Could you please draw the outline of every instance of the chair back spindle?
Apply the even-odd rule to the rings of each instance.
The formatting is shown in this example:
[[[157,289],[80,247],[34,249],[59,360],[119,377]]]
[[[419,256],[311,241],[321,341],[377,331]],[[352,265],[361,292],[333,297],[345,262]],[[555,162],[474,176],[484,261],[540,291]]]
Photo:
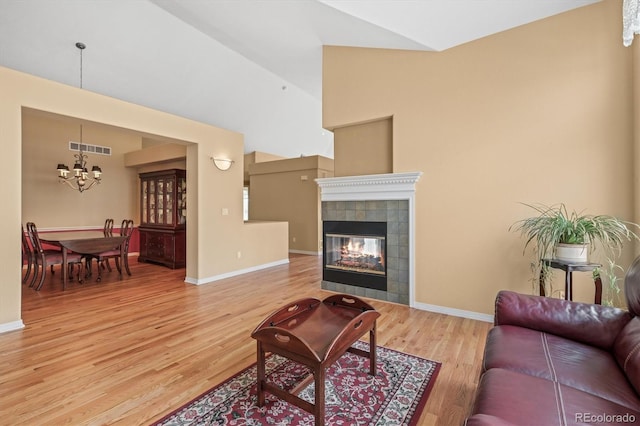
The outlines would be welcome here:
[[[44,252],[43,247],[38,234],[37,228],[34,222],[27,222],[27,230],[34,252],[41,256]]]
[[[105,237],[109,237],[113,236],[113,232],[114,220],[110,218],[109,218],[105,220],[104,229],[104,235]]]

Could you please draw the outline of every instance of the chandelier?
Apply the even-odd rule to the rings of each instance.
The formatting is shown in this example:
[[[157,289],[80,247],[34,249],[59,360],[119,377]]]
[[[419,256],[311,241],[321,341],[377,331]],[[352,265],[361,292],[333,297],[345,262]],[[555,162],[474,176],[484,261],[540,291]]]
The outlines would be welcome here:
[[[100,184],[102,171],[100,167],[94,165],[91,170],[92,176],[90,176],[86,165],[88,156],[82,150],[83,145],[82,140],[82,124],[80,127],[80,134],[79,153],[74,155],[75,159],[75,163],[73,167],[73,175],[65,164],[58,164],[57,168],[59,181],[68,185],[72,188],[82,192],[91,188],[96,184]]]
[[[93,166],[90,175],[87,168],[87,160],[88,156],[83,152],[83,148],[82,125],[80,125],[80,133],[79,154],[74,154],[75,160],[73,168],[73,175],[66,164],[58,164],[57,168],[58,174],[58,179],[60,183],[64,183],[81,193],[91,188],[96,184],[100,184],[102,171],[99,166]],[[86,45],[80,42],[75,45],[80,51],[80,88],[82,88],[82,52]]]

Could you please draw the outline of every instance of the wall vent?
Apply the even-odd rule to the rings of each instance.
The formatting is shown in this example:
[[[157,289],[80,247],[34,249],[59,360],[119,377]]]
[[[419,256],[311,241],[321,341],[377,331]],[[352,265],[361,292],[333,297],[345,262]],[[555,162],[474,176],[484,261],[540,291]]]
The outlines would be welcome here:
[[[77,142],[69,141],[69,151],[80,151],[81,146],[84,153],[88,153],[97,154],[111,156],[111,147],[108,147],[96,145]]]

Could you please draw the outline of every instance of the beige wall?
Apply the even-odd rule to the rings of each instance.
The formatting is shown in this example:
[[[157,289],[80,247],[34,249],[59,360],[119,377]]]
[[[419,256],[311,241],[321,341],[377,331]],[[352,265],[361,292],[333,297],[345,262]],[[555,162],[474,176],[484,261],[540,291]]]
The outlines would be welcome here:
[[[285,157],[279,156],[272,154],[256,151],[252,152],[244,155],[244,180],[245,186],[249,186],[249,168],[251,164],[278,160],[285,159]]]
[[[245,226],[242,215],[243,143],[240,134],[164,113],[0,67],[0,125],[4,167],[0,168],[0,176],[6,182],[20,182],[22,173],[22,109],[26,108],[58,114],[129,130],[151,139],[166,138],[184,143],[188,141],[186,162],[188,193],[187,260],[186,277],[191,282],[206,282],[219,277],[287,260],[287,237],[286,223],[264,223]],[[22,214],[22,187],[17,185],[2,185],[2,198],[5,204],[0,230],[6,241],[0,248],[0,257],[4,266],[0,275],[0,329],[10,329],[21,321],[20,223],[24,221]],[[211,155],[222,155],[236,160],[237,164],[226,172],[221,172],[211,164]],[[75,215],[69,214],[67,223],[55,222],[60,226],[77,226]],[[70,208],[54,200],[49,208],[56,211]],[[50,227],[47,219],[43,217],[42,227]],[[85,210],[93,209],[91,205],[84,205]],[[228,211],[229,215],[222,215],[221,211]]]
[[[289,247],[291,251],[313,254],[319,253],[321,249],[320,243],[322,238],[321,225],[321,214],[320,191],[315,178],[333,177],[333,160],[320,156],[311,156],[296,158],[250,164],[249,171],[250,176],[249,195],[249,220],[270,220],[287,221],[289,225]]]
[[[531,293],[529,258],[522,255],[523,238],[507,229],[514,222],[532,213],[519,203],[566,203],[569,207],[595,214],[612,214],[627,220],[634,220],[632,50],[622,47],[620,1],[605,1],[440,52],[424,52],[325,47],[323,62],[323,127],[334,128],[386,116],[393,116],[393,168],[394,172],[421,171],[425,173],[417,184],[416,203],[416,301],[424,303],[491,315],[496,292],[502,288]],[[575,300],[593,300],[593,285],[588,274],[575,274]],[[633,254],[628,249],[621,266],[628,267]]]
[[[135,134],[119,131],[112,127],[87,122],[83,123],[83,143],[111,147],[112,156],[88,153],[87,166],[90,171],[92,165],[99,165],[103,172],[103,181],[89,190],[82,193],[58,182],[55,168],[58,163],[66,164],[71,170],[77,153],[69,150],[68,141],[80,141],[80,123],[76,120],[31,110],[24,108],[22,117],[22,222],[33,221],[41,228],[62,228],[71,226],[75,228],[92,227],[102,228],[105,218],[110,217],[116,219],[116,224],[126,218],[132,218],[137,224],[137,175],[135,170],[125,168],[123,158],[126,151],[140,146],[141,138]],[[68,219],[73,216],[73,223]]]
[[[143,168],[147,168],[151,165],[157,170],[176,168],[186,168],[186,158],[187,146],[172,143],[156,144],[150,146],[146,146],[143,140],[142,149],[128,151],[124,156],[124,165],[127,167],[137,167],[139,172],[146,172],[147,170],[142,171]],[[156,168],[160,165],[161,169]]]
[[[379,120],[340,127],[334,130],[334,173],[336,177],[374,174],[393,173],[393,151],[392,117]]]

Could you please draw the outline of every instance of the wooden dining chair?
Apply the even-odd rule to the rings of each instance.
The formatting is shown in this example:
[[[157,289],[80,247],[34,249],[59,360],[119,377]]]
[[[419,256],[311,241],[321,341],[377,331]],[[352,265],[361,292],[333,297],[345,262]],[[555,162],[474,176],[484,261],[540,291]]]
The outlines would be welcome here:
[[[30,244],[26,233],[23,225],[21,225],[22,249],[22,266],[23,270],[26,262],[27,269],[23,277],[22,282],[23,284],[26,283],[31,273],[34,262],[34,253]]]
[[[88,278],[92,276],[92,262],[95,257],[96,260],[98,255],[86,254],[84,255],[85,261],[85,268],[86,266],[85,278]],[[108,217],[105,221],[103,228],[103,235],[106,237],[112,237],[113,233],[114,219]],[[109,263],[109,259],[105,257],[105,259],[97,261],[97,267],[100,273],[100,268],[105,269],[105,268],[111,271],[111,267]]]
[[[134,227],[134,221],[130,219],[126,221],[126,238],[124,244],[124,254],[125,270],[130,277],[132,275],[130,269],[128,260],[129,248],[131,237],[133,233]]]
[[[36,225],[32,222],[27,222],[27,231],[34,253],[34,275],[31,282],[30,287],[33,287],[39,274],[39,269],[42,271],[40,275],[40,281],[35,291],[39,291],[42,287],[45,280],[47,268],[56,265],[63,265],[63,256],[61,251],[55,250],[44,250],[42,243],[39,237]],[[67,265],[70,269],[69,277],[73,275],[73,266],[78,265],[78,282],[82,283],[82,255],[75,253],[67,253]],[[63,289],[64,291],[64,282]]]
[[[130,240],[133,230],[133,220],[128,220],[126,219],[122,221],[120,229],[120,235],[126,237],[122,244],[122,248],[124,252],[124,265],[121,265],[120,258],[121,252],[120,247],[91,256],[97,259],[99,265],[103,262],[108,262],[108,259],[114,258],[116,266],[119,273],[122,273],[122,267],[124,266],[128,275],[131,276],[131,274],[128,262],[128,252]],[[102,270],[98,265],[98,276],[97,281],[100,282]],[[110,267],[108,270],[111,271]]]

